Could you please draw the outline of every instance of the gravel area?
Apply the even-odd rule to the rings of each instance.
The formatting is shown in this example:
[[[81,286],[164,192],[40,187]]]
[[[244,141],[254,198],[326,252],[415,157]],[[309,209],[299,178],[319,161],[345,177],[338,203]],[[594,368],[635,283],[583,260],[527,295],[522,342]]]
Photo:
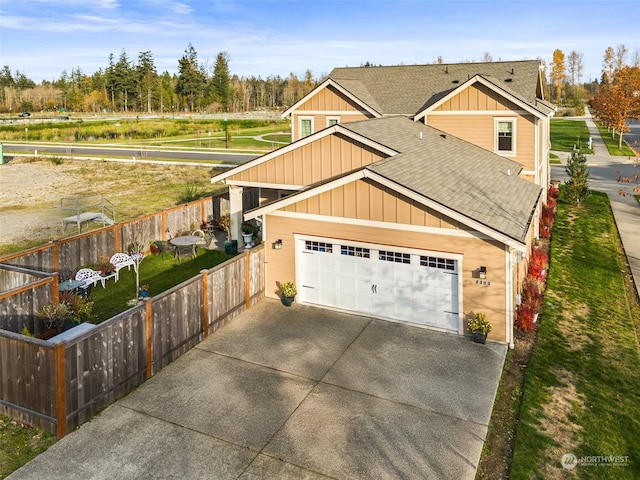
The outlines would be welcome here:
[[[73,196],[87,187],[78,181],[77,165],[56,165],[46,162],[22,163],[11,161],[0,166],[0,246],[36,239],[48,240],[62,236],[62,213],[60,207],[60,199],[67,196]]]

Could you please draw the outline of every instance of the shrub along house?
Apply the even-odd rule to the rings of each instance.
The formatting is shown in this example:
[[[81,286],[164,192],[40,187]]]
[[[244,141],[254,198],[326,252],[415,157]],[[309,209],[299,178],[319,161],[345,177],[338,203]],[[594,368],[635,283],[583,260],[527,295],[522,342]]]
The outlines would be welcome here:
[[[256,218],[262,221],[267,263],[267,296],[278,296],[278,283],[294,280],[298,287],[297,301],[417,324],[457,334],[466,334],[466,319],[482,310],[494,326],[490,339],[512,343],[516,300],[526,269],[526,259],[537,230],[537,219],[549,180],[548,155],[549,119],[554,110],[541,99],[542,83],[538,62],[503,62],[477,64],[342,68],[334,70],[322,84],[283,114],[291,117],[293,143],[211,179],[228,183],[235,239],[242,221]],[[242,214],[242,188],[260,189],[260,206]]]

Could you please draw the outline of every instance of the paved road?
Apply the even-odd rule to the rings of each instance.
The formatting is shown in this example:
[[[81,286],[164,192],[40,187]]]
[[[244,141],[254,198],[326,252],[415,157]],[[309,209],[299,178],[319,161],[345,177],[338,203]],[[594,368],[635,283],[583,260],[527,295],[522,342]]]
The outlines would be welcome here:
[[[237,164],[247,162],[257,157],[255,154],[229,153],[217,151],[210,152],[187,150],[160,150],[136,147],[134,148],[105,146],[107,147],[91,146],[66,146],[39,144],[5,144],[5,149],[27,153],[32,153],[36,150],[40,154],[112,157],[124,157],[132,159],[134,157],[140,161],[150,157],[169,160],[206,161],[220,161]]]

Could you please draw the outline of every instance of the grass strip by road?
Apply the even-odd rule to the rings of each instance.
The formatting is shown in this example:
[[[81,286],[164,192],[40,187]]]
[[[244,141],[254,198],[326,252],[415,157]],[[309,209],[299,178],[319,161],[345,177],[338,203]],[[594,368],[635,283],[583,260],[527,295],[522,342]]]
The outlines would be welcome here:
[[[640,357],[638,341],[639,316],[635,299],[631,298],[624,277],[628,274],[607,196],[594,192],[583,204],[574,207],[560,201],[551,246],[551,266],[540,325],[530,364],[525,376],[524,391],[510,479],[579,478],[640,479],[640,410],[637,405],[640,394]],[[585,465],[579,459],[615,456],[628,460],[613,466],[600,458],[598,465]],[[579,464],[572,469],[562,467],[562,456],[570,453],[577,457]]]
[[[635,154],[631,148],[624,142],[624,134],[623,139],[622,147],[619,147],[619,142],[617,133],[614,138],[613,132],[609,130],[600,122],[596,122],[596,124],[604,141],[606,145],[610,155],[615,156],[622,156],[635,157]]]
[[[571,152],[576,148],[580,148],[583,153],[592,154],[593,150],[588,148],[589,132],[585,121],[581,120],[572,120],[559,118],[551,120],[550,138],[551,140],[551,150],[567,152]]]

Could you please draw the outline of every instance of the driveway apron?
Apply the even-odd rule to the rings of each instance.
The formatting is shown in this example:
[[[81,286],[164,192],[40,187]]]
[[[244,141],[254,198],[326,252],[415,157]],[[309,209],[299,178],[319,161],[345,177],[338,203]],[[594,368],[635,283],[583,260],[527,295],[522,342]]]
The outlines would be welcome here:
[[[133,391],[9,477],[15,479],[129,479],[162,478],[243,479],[405,478],[474,479],[506,353],[506,345],[489,342],[485,345],[474,344],[467,338],[399,323],[296,304],[289,308],[265,298]]]

